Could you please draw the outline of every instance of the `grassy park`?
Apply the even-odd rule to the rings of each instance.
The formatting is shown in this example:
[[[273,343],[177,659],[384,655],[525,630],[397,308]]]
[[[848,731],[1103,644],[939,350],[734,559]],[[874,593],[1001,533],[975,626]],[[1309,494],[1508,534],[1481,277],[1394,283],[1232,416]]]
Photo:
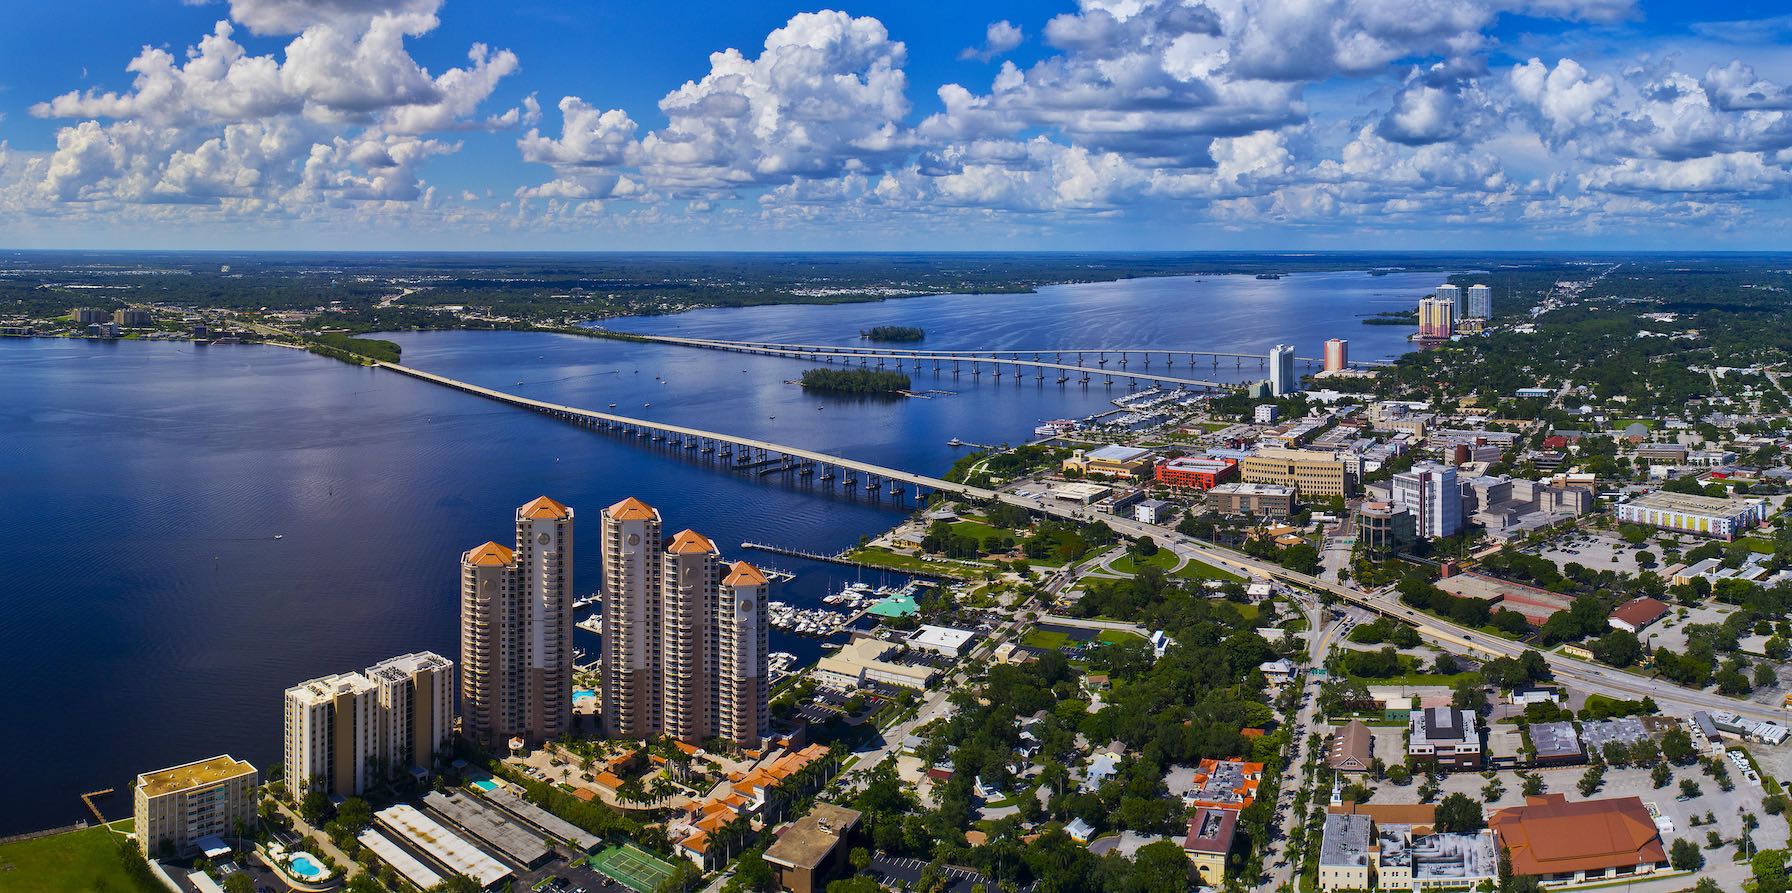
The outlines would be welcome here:
[[[0,891],[7,893],[67,893],[71,891],[98,891],[102,893],[163,893],[162,888],[146,872],[141,879],[130,872],[123,848],[132,844],[121,834],[102,826],[94,826],[87,829],[0,845]],[[132,822],[127,820],[114,825],[118,832],[128,831]]]

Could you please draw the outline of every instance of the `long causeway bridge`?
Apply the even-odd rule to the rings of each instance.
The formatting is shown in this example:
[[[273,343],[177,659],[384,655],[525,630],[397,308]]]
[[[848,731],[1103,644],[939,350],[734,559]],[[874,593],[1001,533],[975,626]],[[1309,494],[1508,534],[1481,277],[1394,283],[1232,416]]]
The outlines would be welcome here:
[[[981,375],[986,365],[999,380],[1006,366],[1017,381],[1030,371],[1041,381],[1049,370],[1057,372],[1059,384],[1071,380],[1073,375],[1085,384],[1098,374],[1111,383],[1114,376],[1189,387],[1220,389],[1237,386],[1194,377],[1201,369],[1223,369],[1222,361],[1231,361],[1234,369],[1254,368],[1267,370],[1268,354],[1152,348],[1079,348],[960,350],[726,340],[602,331],[634,339],[671,345],[772,356],[872,365],[882,368],[891,363],[900,369],[906,361],[919,371],[931,363],[934,372],[960,375],[968,365],[970,374]],[[1309,369],[1324,365],[1321,359],[1296,357],[1296,363]],[[1370,367],[1390,365],[1382,361],[1355,361],[1351,366]],[[1172,374],[1179,364],[1188,370],[1187,377]]]
[[[997,492],[889,467],[774,442],[579,408],[515,395],[398,364],[381,362],[375,365],[408,376],[520,408],[535,411],[578,426],[615,434],[641,443],[682,452],[689,458],[756,475],[787,475],[809,483],[851,491],[861,487],[869,495],[903,497],[911,487],[918,502],[924,491],[946,491],[977,499],[995,499]]]

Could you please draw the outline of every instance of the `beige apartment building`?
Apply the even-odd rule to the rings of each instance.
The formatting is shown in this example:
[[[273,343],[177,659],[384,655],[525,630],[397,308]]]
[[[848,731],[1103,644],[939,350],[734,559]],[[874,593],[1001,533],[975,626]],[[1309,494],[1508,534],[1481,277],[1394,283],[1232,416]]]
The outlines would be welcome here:
[[[602,684],[599,693],[603,724],[607,735],[644,739],[659,733],[664,728],[660,712],[661,697],[660,622],[659,614],[661,518],[658,511],[631,497],[608,507],[602,514],[604,619]]]
[[[1265,448],[1243,459],[1241,466],[1242,480],[1247,483],[1270,484],[1294,487],[1299,497],[1304,498],[1350,495],[1352,482],[1344,460],[1334,453],[1280,448]]]
[[[490,752],[497,752],[510,737],[525,733],[523,702],[526,653],[521,633],[527,613],[516,586],[514,550],[493,541],[461,555],[461,713],[463,734]]]
[[[662,681],[664,732],[671,737],[692,743],[712,736],[716,721],[715,700],[716,661],[713,616],[717,603],[721,563],[718,550],[710,540],[689,529],[676,533],[663,554],[661,598]]]
[[[377,687],[364,674],[352,672],[316,678],[287,689],[284,695],[284,763],[286,784],[295,802],[312,790],[343,797],[359,795],[374,781],[374,764],[378,751]]]
[[[527,655],[525,664],[526,682],[523,694],[525,738],[532,743],[556,739],[571,731],[573,679],[573,582],[574,514],[570,508],[543,495],[516,510],[516,585],[528,614],[522,634]]]
[[[255,766],[227,755],[219,756],[137,776],[134,794],[134,826],[139,845],[146,858],[156,858],[165,848],[180,857],[196,851],[203,838],[231,836],[251,831],[257,826],[257,790],[261,779]]]
[[[284,760],[286,783],[295,802],[312,789],[340,797],[355,796],[407,770],[423,776],[433,769],[436,756],[446,750],[453,727],[454,663],[429,651],[390,658],[361,672],[334,674],[302,683],[284,692]]]
[[[747,563],[724,564],[713,541],[692,530],[683,530],[661,547],[659,512],[632,497],[606,509],[603,518],[605,581],[604,677],[601,690],[603,722],[608,735],[641,739],[662,733],[690,743],[720,736],[744,745],[758,745],[767,730],[767,578]]]
[[[437,755],[448,752],[453,730],[455,681],[454,663],[432,652],[417,652],[388,659],[368,668],[365,674],[376,688],[376,754],[390,775],[395,775],[407,769],[420,778],[433,772]]]
[[[516,510],[514,549],[491,541],[461,555],[461,634],[463,733],[489,750],[497,749],[514,736],[536,745],[571,731],[573,658],[573,510],[543,495]]]
[[[767,708],[769,687],[767,658],[769,620],[767,602],[769,584],[765,575],[746,561],[731,564],[720,588],[716,617],[718,664],[717,735],[738,743],[758,742],[770,733],[769,713]]]

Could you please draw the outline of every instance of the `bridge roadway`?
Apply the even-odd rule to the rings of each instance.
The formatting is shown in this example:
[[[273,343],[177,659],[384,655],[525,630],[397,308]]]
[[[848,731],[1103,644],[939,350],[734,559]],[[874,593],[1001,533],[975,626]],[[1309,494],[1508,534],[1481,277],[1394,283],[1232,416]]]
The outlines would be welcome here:
[[[807,359],[859,361],[876,360],[881,368],[885,361],[894,360],[899,368],[904,361],[914,361],[918,370],[924,361],[934,361],[936,371],[940,371],[942,363],[952,363],[954,376],[959,374],[958,364],[971,363],[973,374],[981,375],[983,364],[994,367],[995,377],[1000,380],[1002,366],[1015,368],[1014,377],[1019,384],[1024,369],[1037,369],[1037,377],[1042,380],[1047,369],[1060,372],[1059,382],[1069,381],[1072,373],[1079,374],[1081,382],[1088,382],[1092,376],[1103,376],[1110,384],[1115,377],[1146,380],[1188,388],[1228,389],[1239,385],[1151,372],[1148,366],[1142,371],[1123,367],[1119,369],[1041,360],[976,355],[969,352],[928,352],[816,346],[794,346],[681,338],[669,336],[633,336],[660,343],[759,355]]]
[[[696,448],[706,441],[865,475],[875,488],[880,480],[982,500],[997,500],[1045,515],[1076,521],[1100,520],[1127,537],[1150,536],[1184,556],[1251,577],[1267,578],[1342,601],[1414,626],[1422,636],[1455,653],[1483,658],[1517,657],[1530,646],[1414,611],[1389,593],[1368,592],[1328,582],[1234,551],[1185,536],[1171,528],[1146,524],[1118,515],[1102,515],[1044,496],[1023,497],[1011,492],[996,491],[777,443],[562,405],[521,397],[396,364],[380,362],[378,366],[422,380],[569,421],[639,435],[650,431]],[[1697,710],[1726,710],[1759,719],[1785,719],[1784,710],[1632,674],[1552,652],[1541,652],[1560,683],[1569,688],[1629,699],[1653,698],[1659,705],[1688,714]],[[795,470],[789,464],[778,470]]]
[[[994,499],[997,492],[798,447],[723,433],[579,408],[518,396],[398,364],[381,362],[376,365],[405,375],[568,421],[639,436],[649,433],[664,441],[707,452],[731,447],[742,451],[747,461],[735,463],[746,470],[764,470],[769,462],[772,471],[800,472],[800,462],[865,475],[869,481],[908,485],[921,489],[951,492],[977,499]]]
[[[897,356],[927,359],[1021,358],[1030,354],[1035,361],[1049,354],[1060,364],[1066,354],[1076,354],[1078,359],[1076,366],[1083,369],[1086,355],[1097,355],[1098,369],[1106,366],[1108,354],[1119,354],[1122,367],[1127,367],[1130,355],[1142,356],[1148,369],[1153,356],[1163,355],[1167,367],[1174,368],[1176,358],[1187,357],[1189,367],[1193,370],[1195,356],[1213,359],[1212,367],[1217,368],[1219,359],[1256,360],[1263,369],[1268,359],[1267,354],[1160,348],[1057,348],[966,350],[874,347],[757,341],[740,341],[631,333],[598,328],[603,332],[662,343],[713,349],[812,355]],[[1360,367],[1385,367],[1393,364],[1380,360],[1357,360],[1348,365]],[[1297,356],[1296,361],[1310,367],[1323,365],[1323,359]]]

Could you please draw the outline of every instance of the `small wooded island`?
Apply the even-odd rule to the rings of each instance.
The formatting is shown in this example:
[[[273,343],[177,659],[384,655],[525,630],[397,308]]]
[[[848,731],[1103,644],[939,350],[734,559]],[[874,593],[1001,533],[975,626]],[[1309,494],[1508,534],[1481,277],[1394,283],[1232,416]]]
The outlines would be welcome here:
[[[805,390],[860,394],[897,394],[910,388],[910,377],[905,373],[874,369],[837,369],[818,368],[805,371],[799,382]]]
[[[885,342],[918,342],[924,339],[925,335],[923,328],[909,326],[879,326],[866,330],[861,330],[861,338],[865,340]]]
[[[1366,325],[1401,326],[1413,326],[1418,324],[1418,314],[1414,311],[1385,311],[1362,319],[1362,323]]]

